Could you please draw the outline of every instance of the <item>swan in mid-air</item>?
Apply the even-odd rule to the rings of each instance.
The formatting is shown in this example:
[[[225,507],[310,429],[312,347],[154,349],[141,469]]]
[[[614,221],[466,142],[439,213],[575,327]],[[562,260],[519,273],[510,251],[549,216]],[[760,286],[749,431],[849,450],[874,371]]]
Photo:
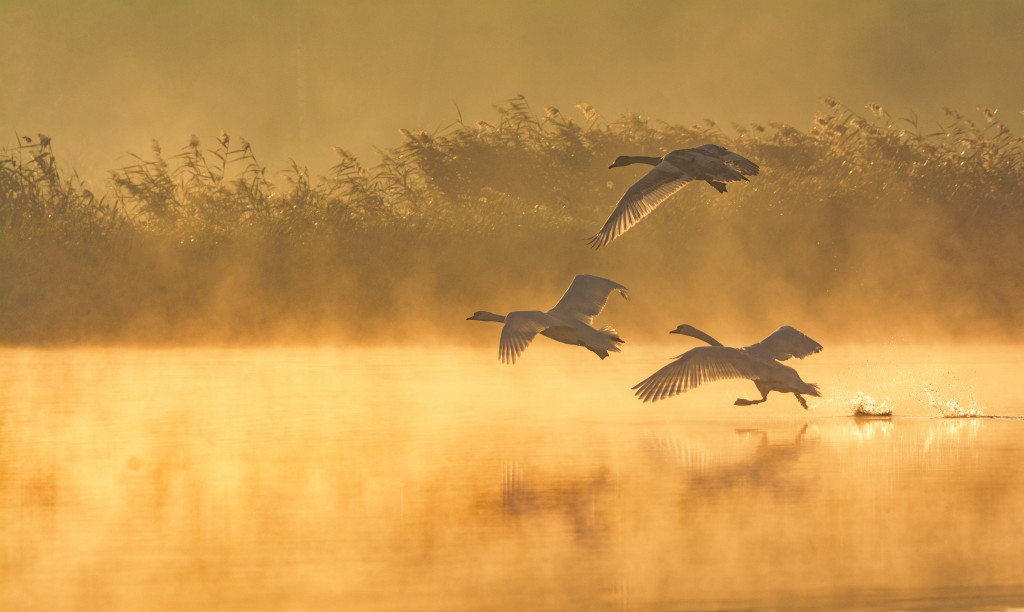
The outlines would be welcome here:
[[[752,380],[762,396],[760,400],[736,399],[735,405],[751,405],[766,401],[768,392],[793,393],[804,409],[809,408],[801,395],[820,396],[818,385],[804,382],[795,370],[779,362],[792,357],[801,358],[822,351],[822,346],[793,327],[783,326],[758,343],[742,348],[726,347],[706,333],[684,323],[671,332],[689,336],[702,340],[710,345],[691,349],[635,386],[636,396],[646,402],[667,398],[695,387],[705,382],[731,378],[747,378]]]
[[[726,193],[726,182],[748,181],[747,176],[758,175],[759,166],[751,161],[718,145],[706,144],[695,148],[675,150],[662,157],[632,156],[619,156],[608,168],[613,168],[638,163],[656,166],[627,190],[600,231],[588,239],[588,244],[596,248],[606,245],[644,218],[660,204],[689,182],[695,180],[704,180],[721,193]]]
[[[597,330],[591,326],[593,318],[601,312],[612,292],[617,291],[628,300],[627,288],[610,280],[590,275],[577,275],[556,305],[546,312],[538,311],[514,311],[504,316],[484,311],[477,311],[466,320],[490,321],[503,323],[499,344],[499,358],[504,363],[514,363],[526,347],[538,333],[560,342],[584,347],[605,359],[610,351],[616,352],[620,350],[617,345],[624,342],[610,325]]]

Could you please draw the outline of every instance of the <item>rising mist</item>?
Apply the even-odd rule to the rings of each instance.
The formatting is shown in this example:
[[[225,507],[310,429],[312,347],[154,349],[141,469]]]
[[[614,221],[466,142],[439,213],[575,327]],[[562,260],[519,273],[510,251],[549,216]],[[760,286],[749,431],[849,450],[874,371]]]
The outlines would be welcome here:
[[[550,307],[576,273],[601,274],[629,286],[635,299],[605,314],[627,338],[658,337],[682,321],[746,338],[792,323],[817,337],[871,340],[896,337],[1005,339],[1021,328],[1020,215],[1022,90],[1019,35],[1024,7],[1008,3],[808,3],[782,13],[776,3],[725,4],[648,2],[623,6],[576,3],[244,3],[7,2],[0,3],[0,130],[4,136],[0,340],[11,343],[269,341],[478,339],[461,321],[477,308],[501,311]],[[640,170],[606,167],[617,154],[657,154],[707,142],[719,142],[760,163],[763,174],[721,196],[701,184],[688,186],[614,244],[595,252],[584,245]]]
[[[496,116],[437,135],[405,131],[405,141],[369,168],[341,148],[328,175],[315,180],[298,164],[272,183],[253,144],[223,132],[207,146],[197,137],[171,155],[155,142],[149,155],[112,174],[113,192],[101,197],[61,174],[48,137],[30,138],[0,164],[4,207],[4,339],[8,342],[194,342],[429,341],[480,338],[462,322],[470,312],[548,309],[576,273],[596,273],[627,285],[635,299],[608,312],[624,337],[659,337],[680,322],[756,337],[788,323],[816,336],[853,341],[949,339],[1008,340],[1021,328],[1020,187],[1024,170],[1023,142],[989,109],[972,118],[949,109],[938,133],[930,133],[874,104],[860,110],[828,97],[806,133],[786,124],[734,126],[734,137],[710,120],[698,127],[653,123],[631,114],[608,120],[586,103],[565,113],[549,105],[539,114],[520,96],[499,107]],[[662,153],[716,141],[760,163],[763,172],[720,195],[701,181],[689,185],[616,241],[595,252],[583,241],[600,227],[623,190],[644,173],[638,168],[606,168],[619,153]]]

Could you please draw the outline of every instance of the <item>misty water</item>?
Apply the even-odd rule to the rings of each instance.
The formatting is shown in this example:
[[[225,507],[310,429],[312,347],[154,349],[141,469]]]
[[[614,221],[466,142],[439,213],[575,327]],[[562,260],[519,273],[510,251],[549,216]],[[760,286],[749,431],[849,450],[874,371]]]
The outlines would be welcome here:
[[[602,362],[584,351],[538,339],[514,367],[498,363],[496,347],[149,349],[0,349],[0,609],[229,610],[685,609],[770,607],[817,609],[1007,606],[1024,599],[1024,556],[1020,517],[1024,499],[1024,406],[1015,387],[1024,353],[1019,346],[953,348],[833,347],[793,365],[824,392],[804,412],[792,396],[773,395],[761,406],[733,407],[736,397],[757,397],[750,381],[724,381],[651,405],[634,400],[629,388],[682,350],[676,345],[630,347]],[[869,401],[893,409],[892,418],[851,417],[854,407]]]

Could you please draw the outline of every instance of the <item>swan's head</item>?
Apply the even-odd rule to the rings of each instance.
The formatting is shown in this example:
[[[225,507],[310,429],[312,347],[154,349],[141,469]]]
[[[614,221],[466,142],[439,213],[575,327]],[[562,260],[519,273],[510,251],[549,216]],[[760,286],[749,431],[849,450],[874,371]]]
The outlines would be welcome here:
[[[630,160],[629,156],[618,156],[615,160],[609,167],[609,169],[623,166],[630,165]]]
[[[494,322],[504,322],[506,317],[485,311],[477,311],[465,320],[489,321]]]
[[[669,333],[689,336],[703,341],[713,346],[722,346],[719,342],[707,334],[688,324],[681,324],[676,329],[669,332]]]
[[[689,336],[694,337],[699,337],[698,334],[703,336],[703,332],[701,332],[692,326],[687,324],[681,324],[675,329],[669,332],[671,334],[677,334]]]

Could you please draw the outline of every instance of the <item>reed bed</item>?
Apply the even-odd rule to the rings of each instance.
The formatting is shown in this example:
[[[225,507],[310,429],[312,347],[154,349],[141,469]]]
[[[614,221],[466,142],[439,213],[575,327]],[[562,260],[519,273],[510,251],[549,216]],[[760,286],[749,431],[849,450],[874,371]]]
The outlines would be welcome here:
[[[48,136],[24,137],[0,153],[0,342],[9,344],[79,342],[253,342],[330,339],[369,341],[463,334],[456,325],[476,308],[544,307],[532,301],[560,290],[579,271],[604,274],[647,296],[638,307],[616,313],[643,333],[658,334],[683,321],[728,325],[756,333],[787,322],[851,339],[909,336],[1019,338],[1024,322],[1024,250],[1017,235],[1024,224],[1024,142],[989,108],[968,116],[952,110],[933,128],[922,127],[915,116],[897,119],[876,103],[857,110],[828,97],[806,131],[787,125],[671,125],[628,113],[609,121],[585,103],[567,113],[550,106],[536,111],[521,96],[496,107],[496,117],[470,125],[460,120],[438,133],[402,130],[403,141],[369,167],[339,147],[331,171],[316,179],[299,163],[269,174],[250,143],[222,132],[206,147],[196,136],[171,156],[155,141],[150,153],[111,173],[107,192],[96,196],[75,176],[61,172]],[[662,153],[709,142],[720,144],[760,163],[762,174],[722,195],[691,184],[616,242],[595,252],[584,246],[640,171],[606,169],[616,155]]]

